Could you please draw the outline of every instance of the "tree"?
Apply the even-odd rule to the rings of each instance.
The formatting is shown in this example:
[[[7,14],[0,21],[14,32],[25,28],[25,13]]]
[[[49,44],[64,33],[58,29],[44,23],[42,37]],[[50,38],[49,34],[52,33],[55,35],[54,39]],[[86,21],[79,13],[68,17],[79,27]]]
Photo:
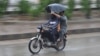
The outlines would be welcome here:
[[[68,7],[68,8],[66,12],[64,13],[67,15],[68,19],[71,19],[73,11],[74,11],[75,3],[75,1],[73,0],[68,0],[68,5],[67,3]]]
[[[18,6],[20,10],[21,15],[22,14],[26,14],[30,12],[29,11],[31,7],[30,3],[26,0],[21,0],[18,5]]]
[[[42,11],[43,12],[45,9],[45,7],[53,2],[52,0],[40,0],[40,2],[36,9],[32,9],[31,11],[31,15],[34,17],[36,17],[40,15]]]
[[[53,0],[52,4],[53,3],[59,3],[63,0]]]
[[[8,2],[8,0],[0,0],[0,17],[4,14],[7,8]]]
[[[96,0],[97,8],[98,9],[100,10],[100,0]]]
[[[82,8],[83,13],[84,12],[87,19],[90,19],[91,9],[91,4],[90,0],[82,0],[81,2]]]
[[[31,15],[34,17],[36,17],[40,15],[41,13],[41,12],[45,11],[45,7],[50,4],[53,3],[59,3],[63,0],[40,0],[39,7],[38,5],[36,9],[32,9],[31,11]]]

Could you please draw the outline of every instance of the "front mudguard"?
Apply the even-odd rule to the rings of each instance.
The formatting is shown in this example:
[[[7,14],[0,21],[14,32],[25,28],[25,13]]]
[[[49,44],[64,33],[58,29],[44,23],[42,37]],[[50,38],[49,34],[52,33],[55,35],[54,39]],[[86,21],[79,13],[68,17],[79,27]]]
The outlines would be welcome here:
[[[38,37],[33,37],[29,40],[32,40]]]

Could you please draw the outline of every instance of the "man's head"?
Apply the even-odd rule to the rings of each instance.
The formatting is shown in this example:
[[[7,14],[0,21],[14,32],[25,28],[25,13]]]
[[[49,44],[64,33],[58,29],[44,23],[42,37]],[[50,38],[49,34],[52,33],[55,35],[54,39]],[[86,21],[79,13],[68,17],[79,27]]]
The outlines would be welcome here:
[[[50,13],[52,12],[50,6],[47,6],[45,9],[48,14],[49,12],[49,16],[50,15],[52,19],[56,17],[56,16]]]
[[[51,10],[49,6],[48,5],[45,9],[47,13],[51,13]]]
[[[61,16],[65,14],[63,13],[66,11],[63,11],[58,14],[61,15]]]

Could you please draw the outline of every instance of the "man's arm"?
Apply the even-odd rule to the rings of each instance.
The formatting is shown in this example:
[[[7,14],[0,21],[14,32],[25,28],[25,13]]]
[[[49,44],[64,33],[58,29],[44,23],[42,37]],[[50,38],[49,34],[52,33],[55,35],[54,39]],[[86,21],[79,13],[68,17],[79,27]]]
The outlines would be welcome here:
[[[55,13],[55,12],[52,11],[51,14],[55,15],[57,18],[61,18],[61,16],[60,15]]]
[[[60,22],[57,26],[57,30],[59,33],[60,29]]]
[[[54,15],[58,18],[62,18],[61,17],[60,15],[53,12],[53,11],[50,13]],[[60,22],[57,26],[57,30],[59,33],[60,29]]]

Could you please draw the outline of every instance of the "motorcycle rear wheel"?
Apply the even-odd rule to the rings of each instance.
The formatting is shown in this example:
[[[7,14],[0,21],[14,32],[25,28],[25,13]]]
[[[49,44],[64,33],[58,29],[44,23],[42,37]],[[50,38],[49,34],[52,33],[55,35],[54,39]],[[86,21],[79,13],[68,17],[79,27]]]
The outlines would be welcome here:
[[[66,44],[66,40],[65,39],[61,39],[63,40],[58,41],[56,47],[54,47],[57,51],[61,51],[65,48]]]

